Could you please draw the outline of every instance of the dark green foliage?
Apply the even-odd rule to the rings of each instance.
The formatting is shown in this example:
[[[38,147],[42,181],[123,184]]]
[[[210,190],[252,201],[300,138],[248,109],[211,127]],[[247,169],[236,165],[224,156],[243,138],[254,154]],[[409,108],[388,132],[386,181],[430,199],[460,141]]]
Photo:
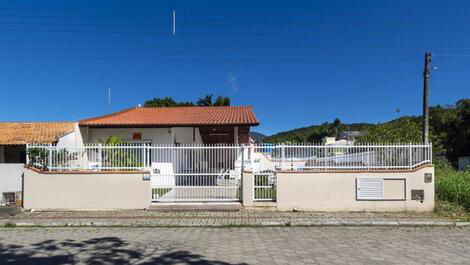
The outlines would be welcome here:
[[[49,151],[45,148],[32,148],[27,151],[30,158],[29,162],[30,166],[37,167],[43,170],[47,170],[52,166],[49,163]],[[54,167],[67,167],[67,161],[73,160],[77,160],[77,154],[68,150],[64,148],[65,149],[53,149],[50,154],[54,159]]]
[[[263,142],[275,143],[292,142],[300,143],[305,142],[319,142],[326,136],[332,136],[337,137],[338,134],[343,131],[360,131],[364,130],[369,127],[373,126],[373,124],[362,123],[344,124],[337,118],[333,123],[326,122],[321,125],[314,125],[307,127],[300,128],[289,131],[283,132],[270,136],[263,140]]]
[[[136,157],[139,153],[132,149],[132,147],[122,149],[102,149],[103,161],[103,167],[107,167],[110,168],[122,166],[127,167],[142,167],[142,163],[140,158]],[[110,136],[106,141],[100,140],[99,142],[106,146],[116,146],[123,145],[126,143],[120,137],[116,136]]]
[[[27,149],[27,154],[30,159],[29,164],[30,162],[30,166],[34,166],[34,163],[46,162],[48,160],[49,152],[47,149],[43,148],[29,148],[31,149]]]
[[[147,107],[176,107],[180,105],[181,104],[175,101],[170,97],[166,97],[164,98],[156,98],[149,100],[145,101],[144,106]]]
[[[417,143],[422,142],[421,123],[420,119],[413,117],[403,117],[383,124],[372,126],[366,130],[364,136],[358,137],[357,141],[361,143]]]
[[[358,142],[369,143],[422,143],[422,116],[405,116],[382,124],[367,124],[363,123],[353,124],[343,124],[338,118],[332,123],[327,122],[321,125],[315,125],[276,134],[263,140],[265,142],[281,143],[284,142],[319,142],[326,136],[332,136],[337,137],[340,132],[348,130],[353,131],[363,131],[364,134],[356,139]],[[457,102],[455,106],[442,106],[438,105],[430,108],[430,140],[433,144],[433,154],[438,155],[444,155],[455,165],[459,157],[464,156],[470,156],[470,99],[462,99]]]
[[[430,140],[433,144],[433,153],[436,155],[445,155],[454,165],[460,156],[470,156],[470,99],[462,99],[457,102],[455,107],[450,106],[444,107],[439,105],[430,108]],[[371,127],[367,130],[363,137],[357,139],[362,142],[373,142],[391,143],[396,142],[407,143],[409,142],[418,143],[422,142],[422,116],[417,117],[403,117],[386,123]]]
[[[261,133],[252,131],[250,133],[250,137],[257,143],[263,142],[264,139],[268,137],[267,136]]]
[[[448,156],[451,161],[457,161],[458,157],[463,156],[470,156],[470,99],[464,99],[457,102],[456,106],[455,115],[455,119],[453,116],[450,122],[445,123],[446,129],[445,131],[447,135],[446,143],[448,147],[447,152]]]
[[[470,211],[470,171],[457,171],[448,163],[440,161],[436,162],[435,172],[436,176],[435,183],[435,188],[436,194],[438,201],[444,201],[463,207],[466,211]]]
[[[200,106],[230,106],[230,99],[227,97],[222,96],[218,96],[214,102],[213,99],[213,95],[206,95],[205,97],[201,98],[197,101],[197,105]]]
[[[230,106],[230,98],[223,96],[218,96],[213,102],[213,95],[206,95],[205,97],[199,98],[196,104],[191,101],[186,101],[178,102],[171,98],[172,97],[158,98],[158,97],[145,101],[144,107],[173,107],[196,106]]]

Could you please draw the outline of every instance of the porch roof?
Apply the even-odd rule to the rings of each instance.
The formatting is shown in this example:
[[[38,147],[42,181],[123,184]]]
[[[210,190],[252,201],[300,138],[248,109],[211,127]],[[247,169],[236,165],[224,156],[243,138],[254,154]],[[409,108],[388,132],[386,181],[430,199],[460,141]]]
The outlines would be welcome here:
[[[255,116],[252,107],[246,106],[221,106],[219,107],[162,107],[158,108],[146,107],[140,107],[132,108],[107,115],[86,119],[79,121],[79,126],[96,127],[117,127],[122,126],[126,127],[133,126],[155,126],[159,127],[170,126],[201,126],[224,125],[243,125],[254,126],[260,124]]]
[[[74,122],[0,122],[0,145],[21,145],[31,143],[54,143],[58,141],[58,138],[74,130]]]

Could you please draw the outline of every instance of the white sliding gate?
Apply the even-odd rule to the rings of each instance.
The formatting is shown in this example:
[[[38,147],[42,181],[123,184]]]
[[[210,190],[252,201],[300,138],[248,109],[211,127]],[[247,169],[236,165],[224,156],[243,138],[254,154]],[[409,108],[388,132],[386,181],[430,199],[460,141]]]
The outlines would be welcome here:
[[[241,171],[242,163],[242,154],[243,146],[225,145],[210,146],[206,145],[196,146],[192,145],[190,146],[152,146],[149,153],[151,164],[151,172],[152,200],[157,202],[188,201],[240,201],[240,196]]]

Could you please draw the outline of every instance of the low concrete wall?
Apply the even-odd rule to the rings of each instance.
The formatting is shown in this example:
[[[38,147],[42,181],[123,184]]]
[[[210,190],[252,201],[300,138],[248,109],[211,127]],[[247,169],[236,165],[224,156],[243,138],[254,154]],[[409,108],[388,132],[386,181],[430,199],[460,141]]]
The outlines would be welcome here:
[[[0,163],[0,193],[7,192],[21,192],[22,188],[22,178],[24,167],[24,163]]]
[[[305,211],[402,211],[406,210],[415,211],[432,211],[434,207],[434,167],[424,167],[418,170],[409,172],[379,172],[323,173],[315,173],[309,172],[295,173],[283,172],[277,173],[277,196],[276,209],[283,211],[290,211],[295,208]],[[380,178],[391,180],[384,182],[384,200],[357,200],[356,195],[356,178]],[[263,205],[253,201],[253,174],[245,172],[243,182],[243,205],[249,207]],[[411,200],[411,189],[424,190],[424,201]],[[425,184],[424,177],[425,173],[432,173],[432,182]]]
[[[58,174],[54,173],[44,173],[29,169],[25,169],[24,174],[24,209],[143,209],[149,207],[151,199],[151,192],[150,181],[143,181],[143,173],[111,173],[107,174],[99,173],[62,173]]]

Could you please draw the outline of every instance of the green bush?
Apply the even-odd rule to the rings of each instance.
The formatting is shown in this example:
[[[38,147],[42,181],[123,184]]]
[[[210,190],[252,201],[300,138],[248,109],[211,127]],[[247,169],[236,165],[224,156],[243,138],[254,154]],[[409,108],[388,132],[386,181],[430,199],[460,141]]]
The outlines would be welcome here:
[[[435,184],[437,200],[444,201],[455,204],[462,207],[467,211],[470,211],[470,171],[458,171],[456,170],[446,162],[438,162],[436,165],[436,180]]]

